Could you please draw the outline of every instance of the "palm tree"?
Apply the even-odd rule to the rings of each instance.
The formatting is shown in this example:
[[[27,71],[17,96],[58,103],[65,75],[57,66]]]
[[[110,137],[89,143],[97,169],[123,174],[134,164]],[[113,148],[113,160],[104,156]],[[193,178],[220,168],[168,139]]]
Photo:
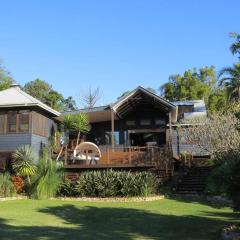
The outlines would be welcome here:
[[[77,131],[78,133],[77,137],[77,141],[76,146],[78,145],[80,137],[80,133],[87,133],[90,129],[88,118],[86,114],[84,113],[79,113],[73,116],[73,129]]]
[[[222,86],[226,86],[228,94],[229,99],[232,100],[240,100],[240,64],[234,64],[233,67],[228,67],[221,69],[218,76],[219,80],[219,85]]]
[[[233,55],[238,54],[240,54],[240,34],[236,33],[230,33],[230,36],[236,39],[236,42],[232,43],[230,47],[230,51],[231,51]]]
[[[88,117],[85,113],[81,112],[75,115],[70,114],[64,115],[63,122],[62,122],[66,138],[69,138],[69,130],[74,130],[78,132],[77,137],[77,141],[76,146],[78,146],[81,132],[82,133],[87,133],[90,129],[89,120],[88,122]],[[68,143],[64,143],[61,148],[56,160],[58,161],[59,158],[62,153],[65,144],[66,147]]]
[[[13,166],[14,172],[15,170],[17,174],[23,177],[27,177],[28,183],[31,184],[31,182],[30,177],[36,174],[36,167],[34,164],[34,159],[31,147],[27,145],[26,145],[17,149],[16,152],[14,152],[12,156],[13,158]]]

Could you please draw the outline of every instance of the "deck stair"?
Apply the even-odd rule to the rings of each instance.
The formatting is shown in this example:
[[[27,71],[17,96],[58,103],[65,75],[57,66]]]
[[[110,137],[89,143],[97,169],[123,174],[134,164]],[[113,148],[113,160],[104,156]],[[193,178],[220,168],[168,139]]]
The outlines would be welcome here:
[[[206,187],[207,182],[207,178],[208,178],[211,172],[212,168],[211,166],[203,166],[199,167],[194,167],[185,172],[182,177],[179,178],[176,187],[173,188],[174,193],[179,194],[199,195],[203,194]]]

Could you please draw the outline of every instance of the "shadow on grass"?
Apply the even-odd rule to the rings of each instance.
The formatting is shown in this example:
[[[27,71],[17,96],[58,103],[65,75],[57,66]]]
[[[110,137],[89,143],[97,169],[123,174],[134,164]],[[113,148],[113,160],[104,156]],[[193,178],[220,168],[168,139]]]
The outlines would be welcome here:
[[[157,214],[141,210],[126,208],[108,208],[88,207],[78,208],[74,205],[67,204],[56,207],[50,207],[38,210],[40,212],[49,215],[57,216],[58,218],[62,219],[66,227],[61,226],[57,227],[51,226],[47,227],[43,226],[13,226],[8,224],[4,219],[0,219],[0,240],[26,240],[35,239],[33,240],[44,239],[51,240],[55,239],[59,240],[64,239],[72,240],[79,239],[108,239],[143,239],[180,240],[200,240],[219,239],[220,229],[231,221],[235,219],[235,214],[228,215],[226,219],[216,219],[212,218],[205,213],[205,216],[185,216],[165,215]],[[75,225],[72,227],[68,224]]]

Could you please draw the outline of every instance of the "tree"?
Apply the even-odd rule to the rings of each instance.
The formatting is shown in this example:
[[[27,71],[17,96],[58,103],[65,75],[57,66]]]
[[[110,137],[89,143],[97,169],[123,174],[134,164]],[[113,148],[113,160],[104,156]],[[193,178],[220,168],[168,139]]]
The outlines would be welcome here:
[[[93,89],[90,87],[87,92],[83,92],[80,97],[80,99],[83,104],[85,108],[93,108],[99,100],[101,97],[100,88],[98,87],[94,89]]]
[[[184,129],[184,135],[186,139],[189,144],[197,144],[198,147],[207,152],[217,161],[221,159],[221,155],[226,152],[238,150],[240,149],[240,133],[239,129],[240,125],[240,121],[235,114],[230,111],[225,111],[225,114],[222,112],[212,114],[207,118],[196,118],[188,121],[191,125],[191,127]]]
[[[63,95],[57,91],[53,89],[51,85],[45,81],[44,80],[36,79],[25,84],[23,88],[27,93],[36,98],[42,102],[46,104],[52,108],[58,111],[63,111],[76,110],[76,104],[73,98],[71,97],[66,98],[68,99],[64,99]]]
[[[52,91],[52,86],[45,81],[43,80],[37,79],[32,81],[31,81],[25,84],[23,88],[28,94],[36,98],[44,103],[46,103],[47,99],[47,97],[50,91]]]
[[[8,71],[7,72],[0,61],[0,91],[3,90],[4,90],[10,87],[14,82],[13,78],[11,77],[9,72]]]
[[[52,108],[56,110],[61,111],[63,107],[63,104],[64,98],[61,94],[54,90],[51,90],[47,95],[45,101],[46,104]]]
[[[219,78],[219,84],[220,86],[224,86],[226,87],[229,99],[233,101],[240,100],[240,64],[234,64],[233,67],[226,67],[220,70],[218,78]]]
[[[64,99],[62,105],[63,103],[63,109],[61,110],[66,111],[73,111],[77,110],[77,108],[75,100],[74,101],[73,97],[69,96],[68,98]]]
[[[75,129],[78,133],[77,137],[77,141],[76,146],[77,146],[79,142],[81,132],[82,133],[87,133],[90,129],[88,118],[86,114],[81,112],[75,115],[71,115],[73,116],[73,126],[72,124],[74,131]]]
[[[230,33],[230,37],[235,38],[236,41],[235,42],[231,44],[230,48],[230,52],[231,51],[233,55],[238,54],[239,54],[239,59],[240,57],[240,34],[236,33]]]
[[[190,100],[203,99],[208,103],[208,99],[210,95],[215,87],[216,81],[216,73],[214,67],[204,67],[197,70],[198,69],[189,70],[185,71],[183,75],[178,74],[176,75],[171,75],[168,82],[160,87],[161,95],[170,101]]]
[[[207,108],[209,112],[214,113],[212,112],[217,112],[223,110],[227,105],[228,104],[226,90],[225,88],[216,88],[210,95],[208,99],[208,104]]]

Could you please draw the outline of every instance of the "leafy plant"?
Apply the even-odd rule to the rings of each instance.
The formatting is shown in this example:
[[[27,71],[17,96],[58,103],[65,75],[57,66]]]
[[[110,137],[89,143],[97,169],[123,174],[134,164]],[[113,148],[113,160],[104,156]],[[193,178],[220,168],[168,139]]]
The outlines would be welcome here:
[[[27,145],[26,145],[17,149],[15,153],[14,152],[12,156],[13,160],[13,168],[17,175],[24,177],[27,177],[28,183],[31,184],[31,179],[30,177],[34,175],[36,172],[36,167],[34,164],[34,159],[31,147]]]
[[[122,172],[110,170],[104,171],[91,171],[82,173],[77,180],[76,183],[70,183],[68,182],[61,186],[60,194],[64,196],[75,196],[100,197],[122,197],[143,196],[147,196],[156,193],[158,185],[158,181],[156,177],[152,174],[147,172],[135,173],[122,171]]]
[[[14,186],[13,182],[11,181],[11,177],[9,173],[4,173],[0,174],[0,197],[10,197],[14,195],[15,195],[16,192]]]
[[[31,192],[31,196],[38,199],[47,199],[56,196],[58,189],[61,184],[63,180],[63,168],[56,162],[52,160],[49,156],[48,152],[45,149],[43,156],[39,161],[38,165],[37,166],[37,173],[33,181]]]
[[[233,201],[235,210],[240,211],[240,173],[239,175],[240,169],[240,152],[238,151],[229,151],[229,152],[222,155],[222,163],[215,168],[212,173],[208,181],[208,185],[207,187],[208,193],[215,195],[221,195],[230,197]]]
[[[14,185],[14,187],[17,193],[22,193],[25,185],[24,180],[23,181],[22,177],[18,176],[12,176],[12,177],[11,179]]]

